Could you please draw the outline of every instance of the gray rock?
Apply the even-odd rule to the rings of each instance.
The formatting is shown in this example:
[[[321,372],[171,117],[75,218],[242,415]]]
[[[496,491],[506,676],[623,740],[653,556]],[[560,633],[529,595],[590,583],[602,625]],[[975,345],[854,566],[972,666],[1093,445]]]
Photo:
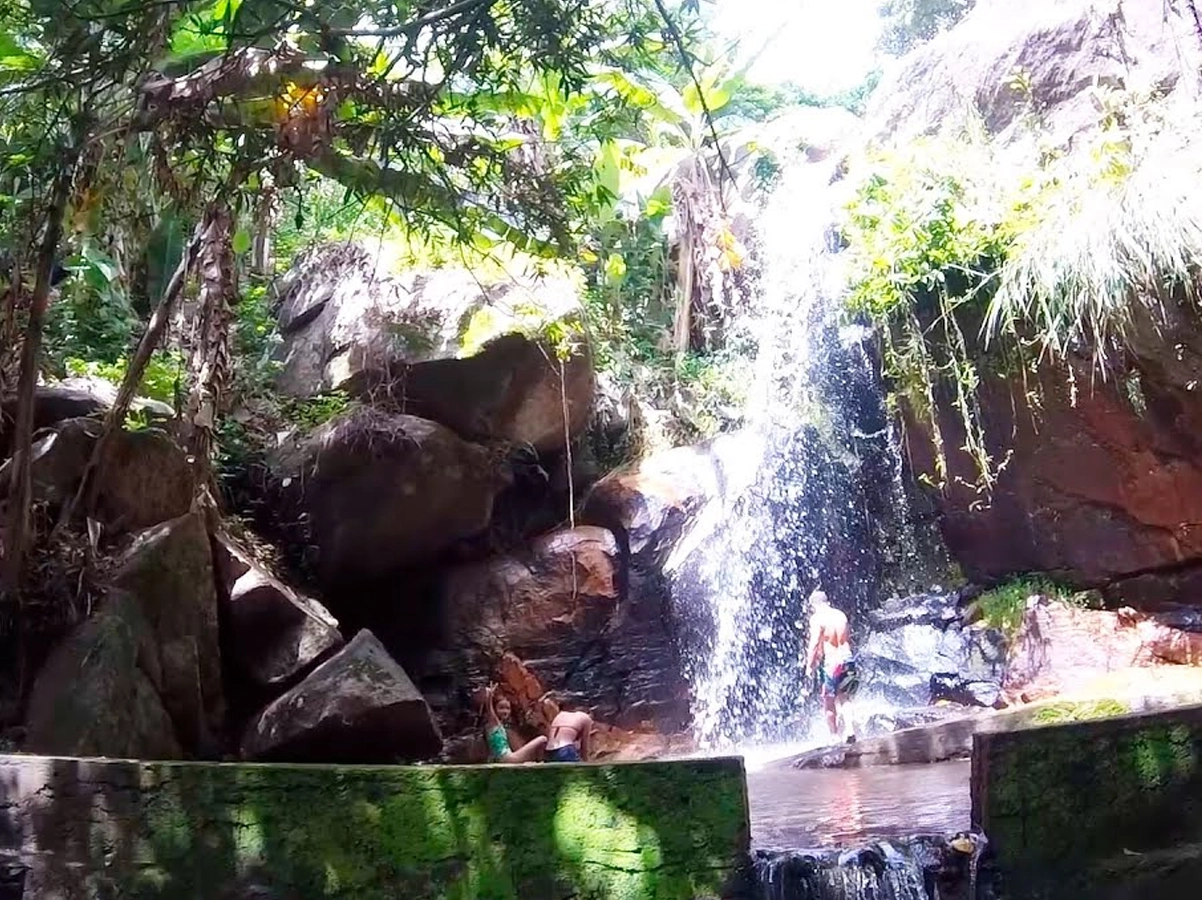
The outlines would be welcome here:
[[[1005,663],[1005,643],[1001,633],[981,627],[962,627],[957,595],[926,594],[888,600],[881,609],[867,613],[867,636],[856,646],[863,694],[902,706],[920,706],[942,700],[969,705],[993,706],[1000,695]]]
[[[320,603],[295,592],[256,562],[229,535],[218,535],[214,541],[216,571],[225,609],[226,638],[224,651],[261,688],[285,685],[344,643],[336,621]]]
[[[122,559],[113,583],[132,597],[147,625],[140,661],[171,716],[184,747],[206,756],[214,752],[223,729],[225,712],[215,579],[209,537],[203,513],[195,512],[140,533]]]
[[[111,533],[119,533],[144,529],[181,516],[189,510],[195,493],[196,475],[182,449],[163,432],[155,429],[117,432],[111,445],[111,453],[101,484],[96,515]],[[101,421],[87,418],[76,418],[63,421],[36,440],[33,446],[31,469],[35,500],[56,508],[74,495],[103,428]],[[0,467],[0,482],[4,478],[11,464],[11,459]]]
[[[1058,144],[1099,123],[1099,113],[1089,90],[1091,86],[1126,88],[1140,94],[1172,90],[1199,70],[1202,48],[1188,15],[1171,4],[1114,0],[983,0],[957,26],[906,56],[881,83],[868,114],[868,132],[882,139],[903,141],[947,127],[961,127],[969,113],[979,112],[988,130],[1003,143],[1021,137],[1026,119],[1036,115]],[[1030,85],[1029,94],[1011,86],[1016,72],[1023,72]]]
[[[306,254],[281,282],[279,320],[283,332],[281,390],[299,398],[339,389],[396,411],[438,421],[466,438],[530,444],[540,451],[559,449],[568,436],[579,436],[589,420],[595,389],[593,367],[582,335],[579,350],[560,363],[551,340],[536,336],[580,320],[580,303],[574,286],[566,280],[513,278],[486,284],[464,269],[446,269],[390,275],[371,252],[352,243],[318,247]]]
[[[364,580],[391,576],[406,566],[428,561],[460,540],[481,533],[490,522],[495,497],[506,484],[507,472],[495,456],[481,447],[464,441],[442,425],[412,416],[396,415],[361,407],[282,447],[270,463],[284,518],[308,523],[304,540],[315,548],[320,576],[327,587],[355,586]]]
[[[116,400],[117,388],[112,383],[97,377],[79,376],[36,386],[34,397],[33,427],[35,432],[48,428],[68,419],[100,416],[108,410]],[[11,454],[11,428],[16,415],[16,400],[0,403],[0,460]],[[146,412],[151,418],[171,418],[175,412],[170,405],[144,398],[135,398],[131,406],[133,410]]]
[[[53,651],[36,678],[29,700],[25,751],[46,755],[162,759],[178,759],[183,755],[172,721],[146,672],[138,666],[139,650],[150,642],[148,628],[135,599],[115,592],[92,618],[82,623]]]
[[[242,741],[242,754],[246,759],[377,763],[424,760],[438,755],[443,743],[426,702],[406,674],[369,630],[362,630],[335,656],[318,666],[304,681],[267,706],[250,724]]]

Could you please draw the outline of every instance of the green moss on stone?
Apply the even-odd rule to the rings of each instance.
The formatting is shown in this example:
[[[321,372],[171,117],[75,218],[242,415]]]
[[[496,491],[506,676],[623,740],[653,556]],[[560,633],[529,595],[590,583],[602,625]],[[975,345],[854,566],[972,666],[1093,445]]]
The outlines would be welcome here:
[[[1145,715],[1078,721],[1084,712],[1114,714],[1102,703],[1087,711],[1063,703],[1051,708],[1064,717],[1063,724],[980,735],[974,756],[974,810],[979,825],[987,832],[1002,872],[1020,883],[1028,878],[1045,879],[1084,871],[1098,862],[1131,851],[1150,852],[1202,840],[1202,774],[1198,763],[1202,747],[1202,708],[1190,708]]]
[[[1056,702],[1039,708],[1034,717],[1035,724],[1057,724],[1067,722],[1088,721],[1125,715],[1130,712],[1129,706],[1121,701],[1112,698],[1079,702],[1067,701]]]
[[[741,765],[735,760],[618,766],[414,768],[184,765],[147,764],[138,841],[140,864],[127,873],[122,886],[135,898],[215,897],[241,874],[262,870],[277,888],[311,900],[341,898],[359,900],[536,900],[571,896],[577,900],[694,900],[722,895],[724,885],[736,876],[747,849],[747,809]]]

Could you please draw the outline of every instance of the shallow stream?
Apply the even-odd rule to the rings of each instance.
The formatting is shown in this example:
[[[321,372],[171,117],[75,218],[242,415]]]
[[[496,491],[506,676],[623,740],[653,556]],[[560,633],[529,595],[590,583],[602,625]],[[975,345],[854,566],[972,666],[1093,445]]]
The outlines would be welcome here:
[[[752,824],[752,842],[757,849],[781,849],[860,846],[882,838],[896,839],[924,833],[950,835],[970,828],[969,764],[968,760],[917,766],[888,766],[842,770],[763,769],[749,772],[747,777]]]

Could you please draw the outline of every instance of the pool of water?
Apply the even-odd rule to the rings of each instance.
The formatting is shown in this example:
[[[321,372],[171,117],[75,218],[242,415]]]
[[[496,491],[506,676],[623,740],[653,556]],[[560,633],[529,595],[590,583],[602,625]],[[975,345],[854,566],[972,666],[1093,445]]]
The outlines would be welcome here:
[[[970,827],[970,762],[964,761],[918,766],[892,766],[842,770],[763,770],[747,772],[753,846],[763,849],[804,848],[859,845],[875,839],[897,838],[924,833],[953,833]]]

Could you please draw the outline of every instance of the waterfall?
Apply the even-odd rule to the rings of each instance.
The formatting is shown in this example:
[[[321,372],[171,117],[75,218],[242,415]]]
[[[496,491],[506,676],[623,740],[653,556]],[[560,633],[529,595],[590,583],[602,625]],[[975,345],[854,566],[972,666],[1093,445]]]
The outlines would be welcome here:
[[[886,841],[873,846],[840,854],[799,851],[759,853],[754,862],[755,878],[761,900],[932,900],[939,897],[937,878],[938,863],[932,860],[931,854],[916,853],[907,848],[899,849]]]
[[[748,411],[751,450],[738,462],[746,489],[728,501],[688,557],[673,568],[673,596],[685,626],[686,665],[692,685],[695,730],[702,747],[725,748],[805,740],[814,710],[804,676],[804,599],[819,586],[851,617],[854,643],[860,614],[878,603],[887,571],[898,571],[912,550],[905,540],[906,497],[902,484],[900,459],[866,328],[846,324],[839,305],[843,281],[834,223],[841,190],[834,161],[790,165],[759,220],[757,249],[761,273],[752,326],[758,342],[757,376]]]

